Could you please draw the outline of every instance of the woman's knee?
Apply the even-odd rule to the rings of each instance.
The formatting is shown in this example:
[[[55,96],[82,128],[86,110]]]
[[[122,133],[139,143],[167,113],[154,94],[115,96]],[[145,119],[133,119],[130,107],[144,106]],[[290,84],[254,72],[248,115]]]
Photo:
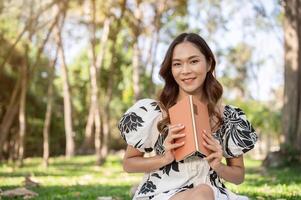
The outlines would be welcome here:
[[[201,200],[205,199],[203,200],[214,200],[214,193],[212,188],[208,185],[204,184],[202,184],[198,185],[198,186],[193,189],[195,189],[194,191],[194,195],[198,197],[197,199]]]

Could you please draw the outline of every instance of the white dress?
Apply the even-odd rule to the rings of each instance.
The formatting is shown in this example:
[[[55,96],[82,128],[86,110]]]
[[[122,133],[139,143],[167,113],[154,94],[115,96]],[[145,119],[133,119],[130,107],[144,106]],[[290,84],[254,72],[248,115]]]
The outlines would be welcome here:
[[[157,170],[150,173],[146,173],[142,181],[138,187],[133,199],[138,200],[144,200],[148,199],[157,200],[169,200],[173,195],[186,190],[195,187],[200,184],[208,184],[214,191],[215,200],[244,200],[249,198],[232,193],[227,189],[215,171],[211,169],[208,163],[204,158],[205,156],[199,153],[191,156],[179,162],[175,161]],[[166,134],[162,134],[157,130],[157,124],[162,118],[162,112],[156,100],[150,99],[142,99],[129,108],[122,117],[118,125],[122,138],[130,145],[142,152],[154,152],[159,155],[164,153],[163,142]],[[242,110],[234,106],[226,105],[223,114],[223,122],[219,130],[214,133],[214,137],[218,139],[223,148],[223,153],[226,158],[236,157],[252,149],[257,139],[255,131]]]

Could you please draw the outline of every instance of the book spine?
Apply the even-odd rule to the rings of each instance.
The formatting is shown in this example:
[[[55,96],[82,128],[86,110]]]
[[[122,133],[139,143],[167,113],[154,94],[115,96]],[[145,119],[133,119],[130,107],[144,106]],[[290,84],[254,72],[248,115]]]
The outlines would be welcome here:
[[[197,134],[195,120],[195,116],[194,118],[195,114],[194,114],[193,101],[191,94],[189,97],[189,101],[190,107],[191,113],[190,111],[192,120],[193,131],[195,142],[195,148],[198,152],[199,150],[198,139]]]

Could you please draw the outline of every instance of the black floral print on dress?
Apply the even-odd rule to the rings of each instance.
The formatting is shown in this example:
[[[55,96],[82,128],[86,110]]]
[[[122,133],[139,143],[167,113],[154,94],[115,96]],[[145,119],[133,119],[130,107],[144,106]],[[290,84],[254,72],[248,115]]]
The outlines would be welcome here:
[[[150,180],[148,179],[142,186],[138,194],[146,194],[150,192],[154,192],[155,190],[156,189],[157,189],[156,185]]]
[[[149,153],[153,151],[153,148],[149,147],[150,148],[144,148],[145,152]]]
[[[243,111],[242,110],[238,108],[234,108],[227,105],[226,107],[225,105],[224,119],[224,123],[220,130],[218,132],[219,136],[223,138],[224,142],[224,144],[225,152],[228,156],[233,157],[237,156],[237,154],[242,154],[239,152],[233,152],[234,150],[230,148],[230,144],[229,146],[230,141],[232,142],[241,149],[242,153],[245,153],[250,150],[254,148],[254,145],[257,140],[257,136],[254,129],[251,125],[249,121],[244,119],[245,115]]]
[[[160,132],[157,140],[158,141],[156,141],[154,146],[156,154],[159,155],[163,155],[165,153],[165,149],[163,145],[165,139],[167,135],[166,134],[162,134]]]
[[[152,173],[151,176],[153,176],[159,179],[161,179],[161,176],[157,173]]]
[[[187,189],[191,189],[195,186],[192,184],[188,185],[184,185],[186,186],[179,188],[176,192],[178,193],[186,191]]]
[[[159,106],[158,102],[151,102],[153,103],[149,103],[154,107],[156,108],[153,110],[161,112],[161,110]]]
[[[221,194],[226,195],[227,195],[225,188],[225,186],[221,181],[216,172],[215,172],[211,167],[209,172],[210,174],[210,179],[211,185],[215,186],[220,192]]]
[[[144,122],[143,119],[134,112],[131,112],[124,115],[123,116],[119,123],[118,128],[120,131],[122,137],[126,142],[126,138],[124,134],[133,131],[137,131],[138,126],[139,127],[142,127]]]
[[[171,169],[176,172],[179,172],[179,162],[177,162],[174,160],[173,162],[165,166],[160,168],[159,170],[163,170],[163,174],[167,174],[169,177],[169,174],[171,170]],[[184,161],[179,161],[182,163],[184,163]]]

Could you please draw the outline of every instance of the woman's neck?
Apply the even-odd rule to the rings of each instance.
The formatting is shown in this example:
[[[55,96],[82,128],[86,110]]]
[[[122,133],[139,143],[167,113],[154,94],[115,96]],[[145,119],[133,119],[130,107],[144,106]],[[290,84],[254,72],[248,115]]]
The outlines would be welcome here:
[[[185,97],[189,95],[193,95],[194,96],[199,100],[204,103],[208,103],[207,102],[206,98],[201,94],[203,93],[196,94],[198,95],[194,94],[190,94],[184,93],[186,94],[181,93],[183,94],[179,94],[176,101],[177,102],[181,100]]]

